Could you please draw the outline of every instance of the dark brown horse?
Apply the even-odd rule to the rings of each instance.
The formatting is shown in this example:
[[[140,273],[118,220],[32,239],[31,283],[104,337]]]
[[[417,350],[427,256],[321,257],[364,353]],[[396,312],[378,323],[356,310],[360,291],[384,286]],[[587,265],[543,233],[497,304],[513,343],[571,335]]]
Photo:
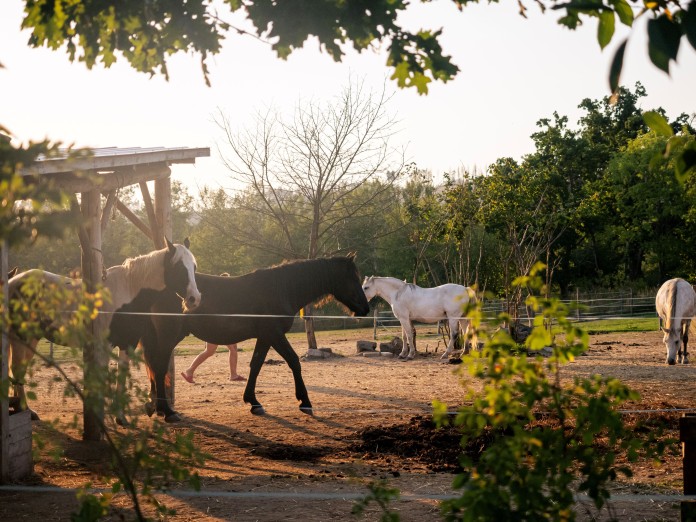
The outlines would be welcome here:
[[[270,268],[262,269],[237,277],[223,277],[196,273],[196,283],[202,295],[201,304],[196,310],[186,315],[156,315],[161,314],[180,314],[182,301],[172,292],[166,290],[150,297],[149,310],[154,314],[148,322],[141,340],[153,390],[156,394],[156,411],[169,422],[181,420],[168,404],[164,390],[165,379],[172,351],[178,343],[190,334],[208,342],[221,345],[236,343],[252,338],[257,339],[250,366],[250,374],[243,397],[245,402],[251,404],[251,413],[263,415],[264,409],[256,397],[255,390],[257,378],[271,346],[286,361],[293,373],[296,397],[300,402],[300,411],[311,414],[312,408],[302,376],[299,358],[286,338],[295,316],[302,307],[326,295],[332,295],[357,315],[365,316],[370,310],[352,254],[344,257],[296,261]]]

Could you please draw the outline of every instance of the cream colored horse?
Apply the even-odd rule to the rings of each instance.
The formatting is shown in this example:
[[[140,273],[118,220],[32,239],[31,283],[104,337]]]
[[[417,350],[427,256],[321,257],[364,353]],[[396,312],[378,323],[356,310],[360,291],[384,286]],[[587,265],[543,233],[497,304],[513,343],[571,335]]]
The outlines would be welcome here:
[[[185,245],[175,245],[167,240],[167,247],[139,257],[128,259],[122,264],[107,269],[102,283],[109,291],[112,299],[105,301],[95,321],[100,323],[101,331],[107,331],[111,325],[115,313],[133,301],[142,290],[160,291],[169,288],[178,293],[184,301],[187,310],[193,310],[199,306],[201,299],[195,280],[196,260]],[[27,407],[23,381],[28,365],[35,353],[36,346],[42,337],[53,340],[53,332],[62,327],[59,314],[53,318],[41,318],[42,331],[40,336],[27,337],[13,330],[9,332],[10,347],[9,362],[14,384],[14,391],[22,408]],[[71,312],[71,307],[80,301],[78,293],[83,291],[82,280],[69,278],[38,269],[32,269],[16,275],[8,281],[10,300],[23,302],[29,311],[33,309],[31,288],[37,281],[42,288],[48,288],[53,285],[65,288],[77,294],[62,312]],[[122,361],[129,346],[122,346],[118,339],[128,338],[131,320],[127,316],[118,322],[120,331],[109,331],[109,340],[120,348]],[[66,341],[70,346],[79,347],[79,338]]]

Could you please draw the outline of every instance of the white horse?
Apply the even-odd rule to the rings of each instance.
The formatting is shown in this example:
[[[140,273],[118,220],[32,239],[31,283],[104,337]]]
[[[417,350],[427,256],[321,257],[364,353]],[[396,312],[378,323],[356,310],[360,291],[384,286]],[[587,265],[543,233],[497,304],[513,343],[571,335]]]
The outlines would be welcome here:
[[[394,315],[401,324],[404,343],[402,351],[398,358],[414,359],[416,351],[413,321],[428,323],[435,323],[443,319],[448,319],[450,338],[445,352],[441,358],[447,358],[454,349],[456,339],[460,330],[460,322],[466,323],[466,336],[468,337],[470,329],[470,320],[464,317],[464,310],[467,304],[476,300],[475,293],[471,288],[455,284],[446,284],[432,288],[422,288],[414,284],[410,284],[393,277],[383,277],[371,276],[365,278],[363,282],[363,290],[368,301],[377,295],[383,298],[391,305]],[[474,332],[472,339],[472,345],[476,346],[477,342]]]
[[[687,352],[688,334],[691,321],[696,311],[696,293],[691,284],[681,278],[677,278],[666,281],[661,287],[656,296],[656,308],[660,321],[660,328],[664,333],[663,341],[667,349],[667,355],[666,364],[673,365],[679,363],[688,364],[688,356]],[[683,345],[683,358],[682,355],[682,343]]]
[[[114,313],[126,309],[142,291],[159,291],[170,288],[183,299],[183,306],[186,311],[196,310],[202,299],[195,280],[196,262],[187,245],[175,245],[166,239],[167,247],[136,258],[127,259],[123,264],[108,268],[105,272],[102,283],[110,292],[110,301],[105,301],[96,320],[104,331],[109,330],[109,342],[120,349],[121,364],[126,363],[127,349],[134,347],[138,340],[133,338],[133,331],[138,331],[133,322],[142,320],[142,316],[121,316],[116,322]],[[14,391],[22,409],[27,407],[23,381],[29,363],[34,356],[37,344],[42,337],[53,340],[53,334],[62,327],[61,314],[51,317],[41,317],[40,330],[29,335],[14,331],[10,325],[9,338],[10,342],[9,363],[14,381]],[[35,294],[37,282],[41,288],[62,287],[75,296],[67,299],[65,313],[78,304],[83,288],[82,280],[70,278],[37,269],[32,269],[16,275],[8,281],[10,299],[22,303],[28,314],[37,309],[32,299],[41,299],[41,291]],[[66,340],[72,347],[79,347],[81,340]],[[10,322],[21,321],[21,317],[16,317]]]

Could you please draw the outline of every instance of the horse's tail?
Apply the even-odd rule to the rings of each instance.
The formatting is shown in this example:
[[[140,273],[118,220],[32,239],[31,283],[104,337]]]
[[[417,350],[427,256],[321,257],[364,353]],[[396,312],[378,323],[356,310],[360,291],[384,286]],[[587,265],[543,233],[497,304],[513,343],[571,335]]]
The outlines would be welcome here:
[[[470,333],[470,344],[473,349],[478,349],[478,343],[477,328],[473,327],[471,319],[469,320],[467,326],[467,333]],[[478,298],[475,290],[470,287],[465,287],[469,298],[468,306],[467,306],[469,310],[478,303]]]

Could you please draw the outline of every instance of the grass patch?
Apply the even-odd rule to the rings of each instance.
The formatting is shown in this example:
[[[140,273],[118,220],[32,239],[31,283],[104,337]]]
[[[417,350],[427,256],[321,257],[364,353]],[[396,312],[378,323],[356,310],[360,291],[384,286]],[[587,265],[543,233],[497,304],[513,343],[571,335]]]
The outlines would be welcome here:
[[[607,333],[635,332],[656,331],[659,329],[659,321],[657,317],[645,317],[641,318],[610,319],[584,322],[579,323],[581,327],[590,334]]]

